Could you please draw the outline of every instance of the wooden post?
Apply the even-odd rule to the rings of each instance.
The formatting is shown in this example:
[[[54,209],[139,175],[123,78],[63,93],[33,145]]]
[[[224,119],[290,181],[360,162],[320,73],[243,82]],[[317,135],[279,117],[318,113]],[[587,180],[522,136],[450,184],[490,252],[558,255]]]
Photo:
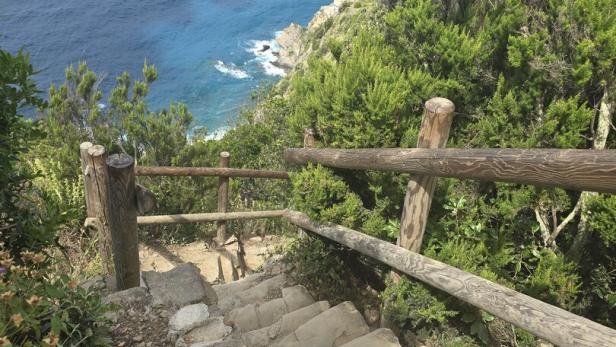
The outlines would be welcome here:
[[[222,213],[226,213],[228,209],[228,203],[229,177],[219,177],[218,196],[218,212]],[[219,221],[217,231],[217,238],[218,245],[223,245],[226,240],[227,225],[226,221]],[[229,152],[220,152],[220,158],[219,165],[221,168],[225,168],[229,167],[230,156]]]
[[[434,191],[437,183],[437,176],[413,175],[408,183],[401,220],[400,233],[397,245],[415,252],[420,251]],[[445,148],[454,115],[454,105],[450,100],[442,98],[432,98],[426,102],[424,114],[417,144],[417,148]]]
[[[95,230],[98,241],[98,249],[101,256],[103,269],[107,277],[113,278],[115,274],[112,247],[112,240],[107,217],[108,205],[108,176],[106,163],[107,155],[104,147],[99,145],[94,145],[89,142],[85,142],[80,145],[80,154],[82,166],[87,213],[86,226],[91,226]],[[114,290],[113,286],[110,281],[107,282],[109,289]]]
[[[140,286],[140,272],[137,227],[137,216],[135,186],[134,161],[132,157],[126,154],[115,154],[108,157],[106,162],[109,176],[109,193],[108,197],[109,211],[108,220],[112,235],[117,285],[119,291]]]
[[[315,146],[314,130],[310,128],[306,128],[305,130],[304,128],[304,148],[314,148]]]

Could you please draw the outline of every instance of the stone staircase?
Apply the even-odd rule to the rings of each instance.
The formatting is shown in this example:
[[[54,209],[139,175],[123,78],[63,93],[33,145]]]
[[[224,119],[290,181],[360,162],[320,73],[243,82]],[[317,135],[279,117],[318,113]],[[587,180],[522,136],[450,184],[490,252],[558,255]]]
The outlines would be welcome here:
[[[137,292],[150,297],[147,301],[155,307],[163,307],[169,317],[166,344],[148,342],[130,343],[124,345],[147,346],[203,347],[263,347],[267,346],[288,347],[331,347],[335,346],[354,347],[380,346],[385,347],[401,346],[394,334],[388,329],[371,330],[360,313],[350,301],[331,307],[327,301],[315,301],[305,287],[296,285],[280,263],[271,262],[265,264],[263,272],[252,274],[238,281],[211,286],[205,282],[194,265],[185,263],[166,273],[145,272],[143,287],[128,290],[128,297],[133,297]],[[118,293],[110,294],[114,302],[124,305],[123,300],[116,299],[126,294]]]

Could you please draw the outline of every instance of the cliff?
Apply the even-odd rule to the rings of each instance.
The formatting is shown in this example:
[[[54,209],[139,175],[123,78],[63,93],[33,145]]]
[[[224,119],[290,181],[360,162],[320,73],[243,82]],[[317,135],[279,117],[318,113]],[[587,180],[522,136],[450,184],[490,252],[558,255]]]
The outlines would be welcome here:
[[[374,14],[379,7],[377,1],[355,0],[336,0],[328,5],[322,6],[305,28],[297,24],[293,23],[283,30],[282,34],[277,38],[277,42],[280,47],[276,64],[288,72],[296,68],[304,68],[309,56],[313,53],[327,56],[329,49],[326,44],[332,40],[344,41],[353,35],[353,23],[366,20]]]

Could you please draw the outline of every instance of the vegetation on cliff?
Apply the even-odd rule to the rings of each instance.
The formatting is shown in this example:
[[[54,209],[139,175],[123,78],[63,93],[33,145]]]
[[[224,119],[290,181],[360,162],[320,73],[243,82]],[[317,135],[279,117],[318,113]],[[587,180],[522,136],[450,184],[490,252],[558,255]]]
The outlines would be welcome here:
[[[616,149],[616,135],[612,132],[615,88],[616,22],[613,0],[582,0],[538,2],[515,0],[486,2],[413,0],[382,2],[360,0],[340,3],[337,16],[325,20],[304,32],[298,54],[307,57],[281,83],[255,91],[258,108],[242,112],[237,125],[219,141],[206,141],[206,131],[191,131],[192,116],[185,106],[176,103],[161,111],[150,111],[145,100],[158,74],[146,61],[140,81],[121,74],[102,108],[103,95],[97,88],[100,78],[84,64],[66,69],[66,83],[50,87],[47,102],[43,102],[30,78],[34,71],[23,54],[13,56],[0,50],[1,164],[0,231],[2,240],[0,293],[23,293],[4,302],[0,314],[8,323],[0,327],[0,334],[16,344],[29,339],[36,346],[56,337],[70,346],[77,330],[86,341],[95,335],[105,337],[97,324],[71,327],[72,321],[98,322],[104,309],[96,297],[84,298],[68,277],[39,276],[42,266],[71,274],[76,281],[100,272],[100,263],[92,261],[96,241],[92,232],[82,227],[85,212],[77,147],[84,140],[133,155],[140,165],[216,166],[220,150],[230,151],[232,167],[283,169],[282,149],[301,146],[304,128],[314,128],[318,147],[351,148],[412,147],[416,144],[424,102],[434,96],[448,97],[457,105],[448,147],[529,148],[539,147]],[[509,184],[439,179],[421,253],[616,328],[616,196]],[[394,283],[380,264],[321,240],[309,238],[292,243],[286,257],[298,265],[299,277],[314,291],[341,300],[353,299],[365,310],[379,309],[409,343],[420,342],[440,346],[496,344],[533,346],[535,338],[489,315],[406,277]],[[367,171],[355,172],[310,166],[297,169],[290,183],[241,179],[231,181],[232,210],[290,207],[306,212],[311,218],[338,223],[395,243],[408,175]],[[159,198],[158,214],[215,210],[215,180],[208,178],[170,178],[140,178]],[[187,225],[142,229],[143,236],[170,242],[212,237],[213,225]],[[266,233],[281,228],[273,222],[244,222],[233,225],[236,234],[248,229]],[[87,318],[63,313],[67,306],[53,306],[57,295],[67,295]],[[52,314],[41,316],[26,299],[48,297]],[[38,110],[44,116],[37,122],[26,121],[20,113]],[[32,314],[45,322],[41,331],[21,329],[35,325]],[[36,252],[54,253],[42,262],[31,263]],[[44,294],[45,285],[56,289]]]

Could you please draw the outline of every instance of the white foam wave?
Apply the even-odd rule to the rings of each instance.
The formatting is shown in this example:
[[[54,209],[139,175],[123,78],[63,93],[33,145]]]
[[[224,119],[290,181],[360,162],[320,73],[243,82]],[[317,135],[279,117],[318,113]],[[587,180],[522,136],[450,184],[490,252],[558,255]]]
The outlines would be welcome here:
[[[270,62],[263,62],[261,64],[264,70],[267,75],[285,77],[286,73],[284,69],[275,65]]]
[[[205,140],[221,140],[224,136],[231,128],[227,126],[223,126],[215,130],[210,134],[208,134],[205,138]]]
[[[242,70],[234,64],[233,63],[227,64],[221,61],[217,61],[216,65],[215,63],[215,68],[222,73],[225,74],[229,75],[237,79],[243,79],[251,77],[248,73]]]
[[[255,56],[255,60],[260,64],[265,73],[265,74],[273,76],[285,76],[285,70],[273,64],[279,59],[276,54],[280,49],[280,48],[275,39],[269,40],[253,40],[249,41],[250,46],[245,50],[251,53]],[[282,32],[280,31],[275,33],[275,37],[278,37]]]

